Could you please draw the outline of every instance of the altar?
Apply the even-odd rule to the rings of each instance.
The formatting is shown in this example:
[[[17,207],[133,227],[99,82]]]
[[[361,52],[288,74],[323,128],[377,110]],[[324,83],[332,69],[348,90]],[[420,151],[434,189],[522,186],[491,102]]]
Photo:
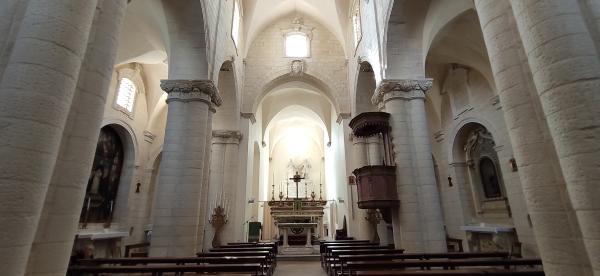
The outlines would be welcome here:
[[[292,179],[295,185],[296,196],[292,198],[286,197],[284,199],[283,193],[279,193],[279,200],[275,199],[274,192],[271,200],[268,202],[270,213],[277,230],[277,236],[281,241],[285,252],[290,249],[313,248],[312,240],[322,238],[324,230],[323,224],[324,209],[327,203],[320,195],[318,200],[314,191],[310,195],[305,191],[305,197],[299,197],[298,186],[303,178],[297,172]]]

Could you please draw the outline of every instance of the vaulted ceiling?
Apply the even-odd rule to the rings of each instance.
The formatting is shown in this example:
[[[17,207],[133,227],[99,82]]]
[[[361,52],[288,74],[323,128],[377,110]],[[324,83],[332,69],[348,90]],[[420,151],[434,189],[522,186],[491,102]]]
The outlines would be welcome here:
[[[344,32],[347,22],[348,6],[350,1],[346,0],[243,0],[244,33],[246,38],[246,46],[248,48],[255,36],[271,22],[285,15],[292,14],[296,12],[309,15],[331,31],[335,35],[342,45],[345,45],[344,40]]]

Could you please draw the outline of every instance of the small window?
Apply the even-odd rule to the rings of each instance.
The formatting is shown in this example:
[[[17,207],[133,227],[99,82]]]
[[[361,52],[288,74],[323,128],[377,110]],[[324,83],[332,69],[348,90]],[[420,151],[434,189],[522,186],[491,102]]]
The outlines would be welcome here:
[[[235,46],[238,47],[239,43],[239,37],[240,25],[241,17],[240,12],[239,1],[234,1],[233,17],[231,33]]]
[[[360,16],[360,1],[356,0],[354,4],[353,10],[352,13],[352,19],[353,33],[354,45],[357,46],[360,41],[362,37],[361,14]]]
[[[286,36],[285,45],[285,52],[287,57],[309,57],[309,40],[306,34],[300,33],[291,33]]]
[[[130,113],[133,111],[134,104],[136,92],[136,87],[134,83],[130,79],[126,78],[122,78],[120,81],[117,97],[116,104],[125,110]]]

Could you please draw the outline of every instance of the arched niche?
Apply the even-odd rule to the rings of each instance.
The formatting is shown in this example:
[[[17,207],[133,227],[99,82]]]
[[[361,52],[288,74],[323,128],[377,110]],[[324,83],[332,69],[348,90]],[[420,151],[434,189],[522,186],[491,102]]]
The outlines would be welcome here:
[[[96,152],[89,178],[85,199],[80,218],[80,222],[86,227],[90,224],[101,224],[107,227],[114,223],[120,224],[125,223],[127,219],[129,191],[131,186],[135,168],[135,144],[133,138],[130,134],[129,130],[121,125],[112,123],[105,125],[101,129],[97,145]]]
[[[489,218],[489,214],[499,215],[501,219],[510,217],[510,212],[508,207],[506,191],[500,167],[500,161],[496,150],[496,146],[493,135],[486,127],[479,123],[475,122],[469,122],[464,125],[458,130],[453,143],[452,154],[453,164],[462,164],[454,168],[460,170],[457,174],[463,176],[458,179],[458,185],[467,185],[471,193],[475,217],[483,219]]]

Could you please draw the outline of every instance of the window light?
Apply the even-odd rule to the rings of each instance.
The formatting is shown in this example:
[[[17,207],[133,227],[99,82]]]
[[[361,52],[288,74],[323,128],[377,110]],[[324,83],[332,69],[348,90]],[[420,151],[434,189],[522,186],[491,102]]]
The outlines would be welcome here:
[[[119,107],[121,107],[129,112],[133,111],[134,102],[135,100],[136,88],[134,82],[127,78],[122,78],[120,81],[117,97],[117,101],[116,102]]]
[[[285,52],[287,57],[308,57],[309,51],[309,45],[308,37],[304,34],[294,33],[296,34],[290,34],[286,36],[285,47]]]

